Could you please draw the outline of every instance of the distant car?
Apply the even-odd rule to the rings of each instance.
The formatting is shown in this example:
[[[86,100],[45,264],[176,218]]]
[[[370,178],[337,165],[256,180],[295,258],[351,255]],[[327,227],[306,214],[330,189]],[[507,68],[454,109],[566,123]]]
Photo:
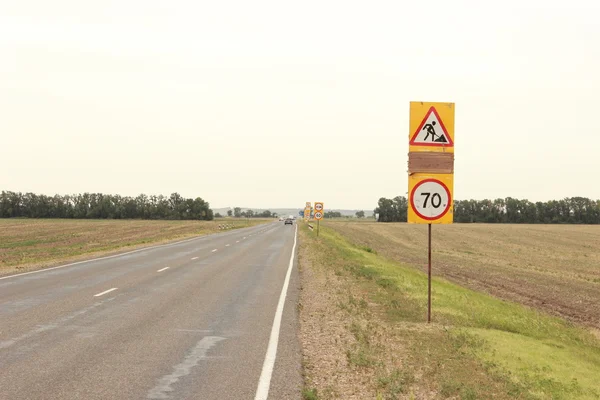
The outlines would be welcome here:
[[[283,221],[284,220],[282,216],[281,218],[280,216],[279,221]]]
[[[284,225],[291,224],[289,225],[293,225],[293,219],[289,218],[286,218],[285,223],[284,221]]]

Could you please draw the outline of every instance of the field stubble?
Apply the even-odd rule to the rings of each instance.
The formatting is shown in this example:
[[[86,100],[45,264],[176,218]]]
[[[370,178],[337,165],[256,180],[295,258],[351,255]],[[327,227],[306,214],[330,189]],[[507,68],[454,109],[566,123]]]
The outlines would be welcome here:
[[[600,226],[565,225],[454,224],[433,226],[432,242],[433,254],[433,273],[467,287],[486,292],[501,298],[522,303],[600,330]],[[333,222],[326,225],[357,243],[372,248],[382,255],[396,261],[406,263],[425,271],[427,263],[427,229],[425,225]]]
[[[113,253],[176,240],[219,232],[219,225],[227,223],[242,227],[267,222],[263,220],[244,220],[186,221],[109,220],[72,220],[50,219],[0,219],[0,275],[18,271],[26,271]]]

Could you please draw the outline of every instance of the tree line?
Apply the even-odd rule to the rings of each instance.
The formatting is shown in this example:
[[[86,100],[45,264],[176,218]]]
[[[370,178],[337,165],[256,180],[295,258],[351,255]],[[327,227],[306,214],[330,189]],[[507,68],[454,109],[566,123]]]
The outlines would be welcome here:
[[[141,194],[136,197],[132,197],[98,193],[88,193],[69,195],[58,195],[50,196],[18,192],[2,191],[0,198],[0,218],[12,218],[16,217],[39,218],[105,219],[160,219],[183,220],[212,220],[214,217],[208,203],[201,198],[185,198],[177,193],[172,193],[169,197]]]
[[[278,214],[269,210],[265,210],[261,212],[255,211],[251,209],[246,210],[242,212],[242,208],[238,207],[234,207],[233,211],[228,209],[227,214],[230,217],[234,216],[236,218],[277,218]]]
[[[454,200],[454,222],[463,223],[523,223],[534,224],[538,223],[549,224],[600,224],[600,201],[582,197],[574,197],[544,202],[534,202],[524,199],[517,199],[509,197],[503,199],[487,200]],[[378,222],[407,222],[408,201],[406,197],[398,196],[392,199],[380,198],[374,211],[378,216]]]

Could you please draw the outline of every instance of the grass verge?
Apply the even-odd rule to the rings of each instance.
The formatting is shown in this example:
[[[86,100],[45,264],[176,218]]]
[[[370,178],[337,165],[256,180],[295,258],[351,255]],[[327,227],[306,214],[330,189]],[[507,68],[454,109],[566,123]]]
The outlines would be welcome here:
[[[327,227],[321,227],[320,238],[301,224],[301,268],[319,270],[326,278],[327,297],[321,300],[335,304],[337,309],[308,315],[305,306],[301,318],[319,318],[323,321],[320,330],[327,329],[326,322],[341,325],[335,338],[323,337],[320,345],[333,347],[329,351],[345,354],[345,365],[340,365],[339,357],[332,362],[309,350],[305,356],[306,384],[323,398],[428,399],[600,399],[600,342],[591,333],[564,320],[438,279],[433,281],[433,324],[425,324],[427,283],[427,276],[407,265],[393,262],[348,239]],[[321,375],[328,374],[346,374],[336,380]],[[312,283],[303,278],[303,289]],[[314,329],[313,335],[319,336],[318,329]]]

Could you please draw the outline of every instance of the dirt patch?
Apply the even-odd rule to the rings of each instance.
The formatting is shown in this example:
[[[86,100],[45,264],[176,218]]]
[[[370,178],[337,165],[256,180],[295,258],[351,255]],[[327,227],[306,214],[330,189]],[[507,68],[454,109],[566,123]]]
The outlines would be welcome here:
[[[301,281],[300,308],[300,329],[306,390],[314,391],[315,396],[308,399],[434,399],[437,393],[427,384],[423,386],[420,378],[424,373],[421,367],[404,363],[412,350],[407,349],[407,331],[410,336],[426,328],[421,324],[391,322],[385,315],[387,311],[374,297],[378,289],[374,282],[363,282],[355,276],[344,271],[344,261],[338,258],[326,258],[331,255],[326,246],[308,238],[306,232],[300,231],[299,261]],[[309,246],[303,238],[311,240]]]
[[[345,291],[345,283],[331,271],[320,267],[313,260],[312,254],[303,242],[299,249],[299,260],[301,280],[300,309],[300,334],[303,351],[305,376],[307,377],[307,388],[317,390],[320,399],[362,399],[373,398],[373,392],[369,385],[364,383],[372,378],[371,374],[353,370],[348,363],[347,350],[353,339],[352,335],[346,327],[347,321],[346,314],[338,305],[340,293]]]

